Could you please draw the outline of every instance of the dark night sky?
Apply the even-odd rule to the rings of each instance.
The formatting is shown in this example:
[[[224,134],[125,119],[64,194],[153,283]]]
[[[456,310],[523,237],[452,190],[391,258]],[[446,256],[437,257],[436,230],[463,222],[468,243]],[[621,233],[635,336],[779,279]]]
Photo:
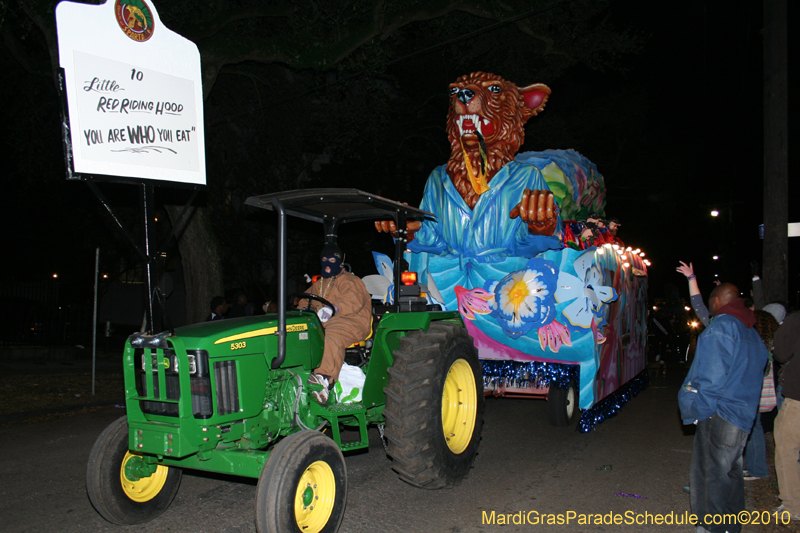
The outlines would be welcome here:
[[[609,15],[615,25],[643,35],[643,53],[624,59],[624,71],[599,72],[576,66],[559,79],[513,79],[520,85],[543,81],[554,91],[544,113],[529,122],[524,150],[573,147],[595,162],[607,181],[607,215],[619,217],[624,224],[620,236],[630,245],[644,249],[651,260],[651,296],[666,294],[671,283],[685,296],[685,281],[674,271],[679,259],[694,262],[704,293],[709,292],[713,273],[746,288],[751,260],[760,260],[761,245],[756,232],[762,216],[763,126],[761,4],[745,0],[649,2],[622,0],[613,3]],[[0,46],[4,108],[2,144],[8,168],[35,167],[41,179],[23,183],[11,173],[3,173],[8,214],[5,227],[3,277],[7,280],[41,280],[57,270],[79,269],[91,275],[94,248],[109,239],[119,241],[85,184],[65,183],[53,81],[48,76],[32,76]],[[445,96],[447,83],[470,70],[493,70],[494,54],[503,53],[502,46],[495,46],[471,68],[459,73],[445,67],[446,58],[416,57],[390,67],[392,74],[411,76],[422,66],[437,69],[429,75],[409,80],[409,91],[418,91],[420,104],[438,90]],[[559,141],[574,143],[559,146],[537,134],[537,124],[553,126],[560,118],[584,116],[600,122],[592,138],[571,138],[568,129]],[[11,101],[30,107],[31,120],[41,120],[37,138],[16,138],[12,124],[20,115],[7,107]],[[245,83],[238,79],[219,81],[206,105],[221,103],[226,84]],[[447,97],[433,101],[441,104],[432,120],[444,125]],[[444,164],[446,157],[435,152],[447,143],[442,132],[442,146],[431,148],[427,158]],[[127,192],[116,188],[109,193],[115,199],[139,196],[131,186]],[[790,295],[800,289],[796,265],[790,274]],[[428,170],[414,177],[419,183],[417,197],[396,199],[417,202]],[[800,242],[790,242],[793,264],[797,265]],[[790,220],[800,221],[797,205],[790,207]],[[712,207],[722,211],[717,220],[708,216]],[[798,9],[789,1],[790,21]],[[798,198],[797,187],[793,186],[789,198]],[[34,29],[29,42],[39,43]],[[337,163],[326,171],[336,176]],[[716,252],[722,257],[717,263],[710,258]],[[330,183],[326,186],[344,186],[348,183]],[[207,122],[213,110],[206,109]]]

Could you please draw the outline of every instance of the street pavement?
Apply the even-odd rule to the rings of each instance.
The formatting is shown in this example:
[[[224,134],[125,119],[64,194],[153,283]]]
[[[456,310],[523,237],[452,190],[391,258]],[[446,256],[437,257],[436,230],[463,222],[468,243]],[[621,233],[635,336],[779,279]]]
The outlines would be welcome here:
[[[434,491],[419,490],[398,480],[383,449],[377,429],[370,429],[370,451],[348,456],[348,500],[341,533],[404,532],[581,531],[694,531],[690,526],[594,525],[498,525],[498,516],[519,513],[535,520],[535,513],[620,514],[682,515],[689,511],[689,497],[681,489],[687,484],[693,437],[685,434],[679,419],[676,398],[682,375],[653,378],[650,387],[624,406],[620,413],[587,434],[548,425],[546,401],[487,398],[484,429],[479,455],[469,477],[457,488]],[[256,492],[255,480],[186,472],[174,504],[162,515],[146,525],[120,527],[108,523],[94,511],[85,493],[85,467],[92,444],[105,427],[125,412],[114,408],[61,420],[0,426],[0,531],[17,533],[53,531],[68,532],[255,532],[253,516]],[[494,511],[495,524],[486,523]]]

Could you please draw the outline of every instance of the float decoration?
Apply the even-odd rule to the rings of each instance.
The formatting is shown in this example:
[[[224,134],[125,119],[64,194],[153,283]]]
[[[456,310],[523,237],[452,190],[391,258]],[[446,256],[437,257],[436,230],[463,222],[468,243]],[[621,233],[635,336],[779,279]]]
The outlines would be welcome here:
[[[583,411],[577,427],[577,431],[584,433],[594,430],[596,425],[616,415],[626,403],[636,396],[642,391],[646,389],[649,384],[649,374],[645,370],[591,408]]]
[[[579,256],[573,263],[576,274],[575,276],[565,272],[560,273],[558,281],[558,289],[554,295],[558,302],[571,302],[562,313],[573,327],[585,329],[602,326],[604,321],[601,311],[602,304],[607,304],[617,299],[617,294],[613,287],[603,285],[603,276],[598,265],[594,263],[594,250],[590,250]],[[592,321],[596,321],[593,327]]]
[[[483,360],[482,365],[485,386],[490,385],[494,386],[499,385],[518,387],[537,387],[545,385],[565,387],[578,382],[579,368],[575,365],[570,365],[535,361],[526,363],[508,360]]]
[[[531,389],[531,394],[542,394],[548,385],[579,385],[579,408],[589,409],[644,369],[645,313],[639,312],[646,300],[646,265],[639,256],[628,258],[601,245],[616,239],[601,224],[605,206],[605,181],[593,163],[574,150],[551,150],[518,154],[527,121],[542,112],[552,92],[543,83],[521,87],[492,73],[474,72],[451,83],[447,130],[451,151],[448,162],[432,171],[426,184],[420,208],[436,216],[408,228],[407,258],[411,270],[419,273],[419,282],[427,284],[429,298],[450,310],[459,310],[479,352],[487,379],[498,379]],[[573,221],[591,236],[570,236],[566,221]],[[378,231],[395,232],[394,222],[376,223]],[[580,240],[579,246],[565,247],[564,239]]]
[[[556,270],[553,263],[539,258],[532,258],[526,265],[525,269],[510,273],[500,281],[488,280],[484,288],[495,297],[488,301],[491,311],[490,316],[496,320],[506,334],[513,339],[526,334],[534,328],[538,328],[548,325],[554,320],[556,312],[555,305]]]

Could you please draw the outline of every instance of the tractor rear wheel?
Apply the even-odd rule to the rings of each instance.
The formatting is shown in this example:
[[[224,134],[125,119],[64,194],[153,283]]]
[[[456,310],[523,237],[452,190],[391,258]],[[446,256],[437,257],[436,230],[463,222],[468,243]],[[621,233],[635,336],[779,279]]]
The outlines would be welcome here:
[[[143,461],[141,455],[130,452],[128,448],[128,420],[123,416],[108,426],[96,441],[91,451],[87,469],[86,489],[92,504],[101,516],[110,522],[121,525],[129,525],[143,523],[153,519],[166,510],[173,500],[178,490],[182,476],[181,469],[157,464],[155,472],[148,476],[141,476]]]
[[[394,351],[394,365],[388,369],[389,378],[386,390],[385,431],[388,442],[387,451],[393,460],[393,468],[404,481],[421,488],[434,489],[455,486],[468,474],[477,453],[482,428],[484,404],[482,371],[477,351],[471,338],[463,326],[447,322],[432,322],[427,332],[420,330],[411,332],[400,340],[400,348]]]
[[[256,525],[259,533],[328,533],[337,531],[344,515],[347,493],[346,465],[341,451],[334,441],[321,433],[311,430],[303,430],[286,437],[277,444],[269,456],[258,480],[256,503]]]

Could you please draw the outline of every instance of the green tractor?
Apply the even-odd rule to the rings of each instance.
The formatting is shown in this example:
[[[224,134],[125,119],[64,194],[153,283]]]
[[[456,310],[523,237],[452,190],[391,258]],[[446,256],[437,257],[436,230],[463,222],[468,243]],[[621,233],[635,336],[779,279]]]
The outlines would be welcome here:
[[[373,304],[373,338],[354,348],[366,377],[361,402],[317,404],[308,388],[307,377],[321,362],[325,337],[319,318],[310,308],[295,310],[280,304],[278,313],[196,324],[153,335],[138,333],[129,338],[123,351],[127,414],[110,425],[93,445],[87,469],[87,491],[94,508],[107,520],[116,524],[136,524],[154,519],[170,505],[179,487],[183,468],[258,478],[255,520],[258,532],[331,532],[339,529],[347,501],[347,476],[343,452],[368,448],[368,425],[382,426],[393,468],[408,484],[427,489],[450,487],[460,482],[471,468],[479,445],[484,409],[483,377],[477,351],[457,312],[429,305],[417,286],[395,284],[393,305]],[[286,304],[286,214],[323,223],[327,242],[335,242],[340,224],[353,221],[394,219],[398,228],[405,228],[407,220],[433,216],[429,213],[355,189],[312,189],[250,197],[246,204],[276,211],[279,219],[279,299]],[[396,239],[395,280],[401,280],[400,258],[406,244],[402,230]],[[302,298],[314,298],[329,306],[320,296],[303,294]]]

